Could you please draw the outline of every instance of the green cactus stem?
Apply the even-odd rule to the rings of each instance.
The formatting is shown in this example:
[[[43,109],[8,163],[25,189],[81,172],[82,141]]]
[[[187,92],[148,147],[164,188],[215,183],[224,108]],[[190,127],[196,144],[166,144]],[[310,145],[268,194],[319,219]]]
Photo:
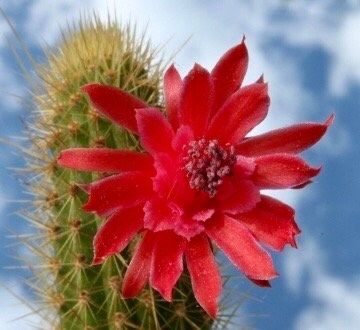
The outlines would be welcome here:
[[[56,48],[47,51],[47,63],[39,65],[37,72],[40,83],[34,90],[35,109],[31,118],[28,131],[32,147],[28,152],[28,167],[33,174],[29,181],[29,186],[34,198],[32,209],[24,215],[36,229],[36,235],[27,242],[36,257],[34,263],[34,278],[31,285],[39,300],[39,312],[46,321],[49,329],[199,329],[210,329],[213,323],[197,304],[192,293],[189,277],[184,275],[178,283],[172,304],[163,301],[158,294],[148,288],[135,300],[123,300],[119,290],[134,244],[120,255],[109,258],[102,266],[91,266],[93,253],[92,240],[102,220],[93,215],[83,212],[82,207],[87,198],[86,193],[76,184],[89,182],[99,177],[97,173],[81,173],[57,167],[56,158],[61,150],[73,147],[100,147],[140,149],[138,139],[121,128],[115,126],[92,110],[80,89],[85,83],[96,82],[119,87],[135,95],[151,105],[161,106],[160,85],[165,64],[158,57],[158,49],[154,49],[142,34],[138,34],[132,24],[119,27],[119,23],[110,20],[105,24],[96,17],[83,19],[81,23],[63,32],[63,38]]]

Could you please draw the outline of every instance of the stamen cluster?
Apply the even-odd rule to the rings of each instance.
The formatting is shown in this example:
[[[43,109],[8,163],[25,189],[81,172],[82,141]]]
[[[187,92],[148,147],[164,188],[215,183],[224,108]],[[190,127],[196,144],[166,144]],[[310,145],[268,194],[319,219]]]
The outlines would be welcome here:
[[[222,184],[224,177],[231,174],[232,168],[236,161],[235,149],[232,145],[228,144],[224,147],[221,146],[217,140],[211,140],[201,139],[196,141],[192,141],[184,147],[186,154],[183,159],[185,164],[184,169],[189,180],[190,187],[193,189],[200,190],[208,193],[210,197],[214,197],[217,192],[218,186]]]

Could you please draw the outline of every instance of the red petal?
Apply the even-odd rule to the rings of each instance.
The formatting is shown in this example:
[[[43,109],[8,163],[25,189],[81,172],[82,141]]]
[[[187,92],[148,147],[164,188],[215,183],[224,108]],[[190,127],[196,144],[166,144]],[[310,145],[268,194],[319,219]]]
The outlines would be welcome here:
[[[95,84],[88,84],[82,87],[82,91],[88,95],[92,104],[96,110],[117,124],[126,128],[135,133],[138,131],[135,116],[135,109],[140,108],[146,108],[147,104],[134,96],[118,88],[94,83]]]
[[[264,81],[264,74],[262,74],[258,79],[256,82],[257,83],[264,83],[265,79]]]
[[[221,210],[226,213],[235,214],[248,211],[255,207],[255,206],[260,200],[260,195],[258,187],[255,186],[252,181],[244,179],[239,179],[234,181],[233,179],[224,182],[221,186],[219,190],[216,198],[218,203]]]
[[[170,231],[164,231],[156,234],[156,238],[151,265],[150,276],[150,285],[154,288],[162,295],[165,300],[170,301],[172,300],[172,290],[180,276],[183,269],[183,254],[186,247],[186,240]]]
[[[131,298],[139,294],[145,285],[148,280],[149,276],[151,262],[151,258],[153,250],[154,242],[154,234],[151,232],[146,232],[146,233],[141,242],[138,243],[137,247],[124,277],[122,287],[122,294],[124,298]]]
[[[286,244],[296,246],[294,237],[301,232],[294,220],[294,215],[295,213],[293,209],[287,205],[273,198],[266,196],[261,196],[261,202],[258,203],[254,209],[246,213],[239,214],[235,217],[250,230],[259,241],[263,242],[278,251],[282,251]]]
[[[174,135],[173,129],[170,124],[164,116],[158,109],[154,108],[147,108],[145,109],[138,109],[136,112],[136,118],[138,125],[139,133],[142,145],[149,153],[154,154],[163,152],[167,153],[171,153],[172,151],[171,143],[173,139]]]
[[[255,284],[260,287],[266,288],[270,288],[271,286],[270,282],[266,280],[256,280],[249,278],[247,278]]]
[[[172,207],[168,204],[166,200],[155,198],[145,204],[144,209],[145,214],[144,219],[144,227],[151,230],[155,232],[157,231],[161,231],[173,229],[175,225],[175,222],[179,221],[181,215],[178,208]]]
[[[303,160],[298,156],[287,154],[274,154],[270,155],[266,155],[255,158],[256,168],[253,176],[253,180],[255,184],[264,189],[268,189],[289,188],[303,184],[319,173],[321,168],[315,168],[311,167]]]
[[[186,176],[185,172],[180,169],[177,174],[176,180],[174,183],[170,192],[169,198],[175,201],[178,205],[184,209],[192,209],[192,206],[199,200],[200,196],[204,196],[208,197],[207,193],[200,192],[190,187],[188,179]]]
[[[218,301],[221,293],[222,287],[221,277],[206,235],[202,234],[191,239],[186,250],[186,260],[187,266],[191,279],[192,286],[195,297],[203,309],[209,314],[211,318],[215,319],[218,311]]]
[[[126,150],[122,150],[106,148],[73,148],[71,149],[63,150],[58,157],[58,164],[61,166],[83,171],[113,172],[130,171],[145,171],[152,172],[154,171],[152,158],[147,154]]]
[[[240,178],[246,178],[252,175],[255,169],[255,163],[252,158],[242,157],[244,156],[237,155],[236,159],[236,163],[233,170],[235,175]]]
[[[164,88],[165,106],[167,113],[168,119],[174,129],[178,128],[178,115],[180,103],[182,88],[182,80],[179,74],[174,65],[171,65],[166,72],[164,76]]]
[[[178,152],[180,155],[183,151],[183,147],[193,140],[194,140],[194,135],[192,129],[188,126],[186,126],[182,125],[177,131],[174,138],[172,142],[172,146],[174,150]]]
[[[309,148],[321,139],[333,121],[334,116],[332,114],[326,122],[322,124],[318,123],[304,123],[271,131],[267,133],[245,139],[236,148],[238,152],[246,156],[256,156],[277,153],[299,153]]]
[[[215,218],[205,223],[206,227],[206,231],[208,235],[225,254],[235,266],[236,266],[248,277],[255,280],[270,280],[277,276],[271,257],[256,241],[250,231],[238,221],[230,217],[224,215],[221,217]]]
[[[164,153],[156,155],[155,160],[155,167],[157,172],[156,176],[152,178],[153,184],[154,189],[159,196],[166,199],[175,201],[179,205],[183,207],[189,204],[193,204],[196,193],[195,189],[191,189],[187,178],[185,172],[181,170],[181,165],[179,165],[178,161],[169,155]]]
[[[242,88],[237,92],[233,94],[227,100],[211,121],[207,136],[210,138],[218,139],[221,143],[225,144],[227,143],[236,144],[251,130],[257,125],[264,120],[267,114],[270,101],[268,94],[267,84],[261,83],[255,83],[253,84]]]
[[[314,182],[311,180],[309,180],[299,185],[291,187],[291,189],[301,189],[311,184],[312,183]]]
[[[207,127],[210,113],[213,103],[213,84],[212,79],[208,71],[197,64],[196,64],[189,74],[185,77],[182,98],[180,108],[180,124],[189,125],[193,130],[196,137],[202,136],[206,127]]]
[[[214,110],[219,109],[229,96],[235,92],[241,85],[247,70],[248,64],[248,54],[246,46],[243,40],[240,44],[228,50],[220,59],[215,66],[211,73],[214,81],[215,87],[215,105]]]
[[[94,212],[102,216],[108,216],[118,209],[132,207],[144,202],[151,196],[152,191],[151,182],[149,177],[139,172],[126,172],[121,174],[111,176],[92,183],[89,188],[89,198],[87,203],[83,207],[85,211]]]
[[[143,228],[143,214],[142,208],[131,208],[118,211],[107,220],[99,230],[96,235],[93,242],[94,248],[94,255],[93,264],[98,264],[103,262],[108,257],[114,254],[119,253],[124,249],[139,230]]]

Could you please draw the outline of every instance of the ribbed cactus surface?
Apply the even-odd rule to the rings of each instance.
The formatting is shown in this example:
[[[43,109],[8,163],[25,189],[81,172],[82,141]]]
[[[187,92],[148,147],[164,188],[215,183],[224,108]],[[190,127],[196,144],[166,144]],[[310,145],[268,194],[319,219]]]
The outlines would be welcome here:
[[[142,35],[137,34],[132,24],[120,27],[117,22],[102,23],[96,18],[84,20],[79,24],[65,31],[61,42],[52,50],[47,51],[47,63],[39,65],[37,72],[41,83],[34,90],[35,109],[29,125],[29,134],[32,147],[29,151],[28,166],[33,175],[29,181],[29,186],[34,198],[33,208],[24,215],[36,229],[37,233],[28,243],[36,257],[34,263],[34,279],[31,284],[39,299],[39,312],[46,321],[48,328],[67,329],[210,329],[212,322],[196,304],[187,275],[182,277],[174,294],[174,302],[170,304],[160,299],[157,293],[148,288],[136,300],[123,300],[119,290],[134,244],[121,254],[110,258],[101,266],[91,266],[93,254],[92,240],[102,220],[81,210],[87,196],[81,185],[95,180],[100,175],[96,173],[83,173],[58,167],[55,162],[60,151],[72,147],[102,147],[136,149],[140,148],[137,138],[101,117],[92,109],[79,88],[87,83],[96,82],[119,87],[137,96],[151,105],[161,106],[160,92],[163,64],[158,58],[158,53]]]

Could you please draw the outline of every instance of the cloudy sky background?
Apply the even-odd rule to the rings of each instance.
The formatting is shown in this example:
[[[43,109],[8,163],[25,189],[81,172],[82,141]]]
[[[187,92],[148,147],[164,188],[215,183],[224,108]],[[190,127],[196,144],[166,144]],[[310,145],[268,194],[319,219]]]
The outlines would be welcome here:
[[[80,12],[94,10],[105,18],[109,9],[116,8],[119,17],[136,20],[140,27],[148,26],[148,33],[156,45],[167,42],[166,49],[170,53],[191,37],[175,59],[175,63],[183,74],[189,70],[195,61],[210,69],[225,50],[237,43],[246,35],[250,56],[250,65],[246,82],[254,81],[262,72],[269,83],[272,102],[269,117],[255,132],[262,131],[301,121],[322,121],[332,112],[336,112],[336,122],[324,140],[305,155],[314,165],[325,164],[324,169],[313,185],[302,191],[286,191],[277,195],[297,208],[297,218],[302,230],[298,250],[286,249],[285,253],[274,257],[281,275],[270,290],[258,290],[241,280],[239,290],[250,292],[256,299],[247,301],[242,312],[248,324],[257,329],[303,329],[312,330],[343,329],[354,330],[360,327],[360,265],[358,256],[360,225],[359,221],[360,207],[358,194],[360,182],[358,171],[360,162],[359,144],[360,94],[360,5],[358,1],[334,0],[310,1],[301,0],[281,1],[252,0],[196,1],[185,0],[174,2],[169,1],[123,0],[114,1],[92,0],[60,0],[51,2],[47,0],[0,0],[0,4],[35,57],[41,59],[40,46],[46,42],[54,45],[59,37],[59,27],[78,17]],[[19,279],[22,272],[2,268],[17,264],[7,255],[16,253],[11,240],[5,238],[10,228],[20,231],[24,230],[20,221],[13,213],[21,206],[15,201],[24,198],[21,187],[6,168],[20,165],[21,161],[11,148],[0,145],[0,329],[7,330],[19,328],[30,329],[31,319],[7,322],[28,312],[3,286],[11,287],[15,293],[22,294],[23,290]],[[24,95],[27,86],[9,49],[7,39],[14,45],[15,40],[4,18],[0,17],[0,137],[21,136],[21,118],[26,117],[26,104],[17,97]]]

